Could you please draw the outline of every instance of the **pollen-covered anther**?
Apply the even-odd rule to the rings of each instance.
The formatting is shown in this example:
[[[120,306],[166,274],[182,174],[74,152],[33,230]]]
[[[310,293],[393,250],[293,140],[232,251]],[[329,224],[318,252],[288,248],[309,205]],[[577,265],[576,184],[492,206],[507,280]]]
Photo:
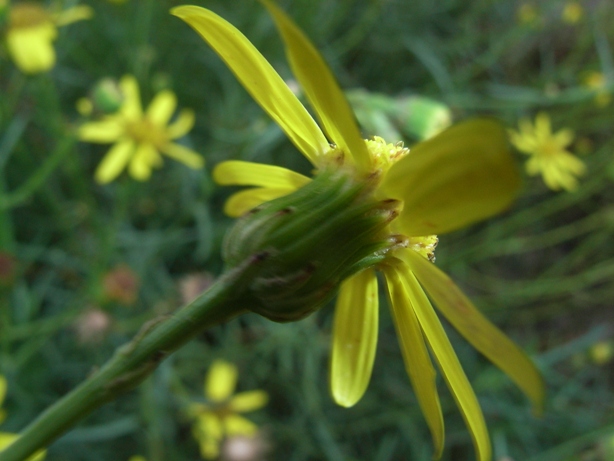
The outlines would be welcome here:
[[[429,235],[431,236],[411,237],[408,240],[408,248],[412,249],[430,261],[435,263],[435,249],[438,243],[438,237],[435,235]]]
[[[409,154],[409,148],[404,147],[404,143],[400,141],[394,144],[392,143],[388,143],[382,138],[378,136],[374,136],[373,138],[365,141],[368,149],[374,162],[374,166],[378,169],[384,169],[384,171],[397,161]]]

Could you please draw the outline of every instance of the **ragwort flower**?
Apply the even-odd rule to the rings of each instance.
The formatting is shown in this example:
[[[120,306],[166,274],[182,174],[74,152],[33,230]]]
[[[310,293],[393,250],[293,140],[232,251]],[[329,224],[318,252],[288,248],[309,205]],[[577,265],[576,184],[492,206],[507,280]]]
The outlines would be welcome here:
[[[3,402],[6,395],[7,387],[7,382],[4,376],[0,375],[0,424],[5,420],[6,414],[5,410],[1,407]],[[14,442],[19,436],[18,434],[0,432],[0,452]],[[45,458],[46,452],[45,450],[40,450],[25,461],[41,461]]]
[[[492,120],[478,120],[459,124],[409,150],[400,144],[390,144],[379,138],[362,140],[349,106],[334,77],[313,45],[289,18],[269,0],[261,0],[273,17],[286,45],[289,62],[323,128],[323,132],[273,68],[241,32],[211,11],[195,6],[176,7],[172,12],[193,27],[221,57],[251,95],[278,124],[297,148],[316,168],[316,178],[332,167],[367,185],[369,195],[377,199],[402,202],[402,211],[388,225],[387,234],[399,242],[378,265],[358,272],[343,282],[336,302],[332,350],[331,385],[333,397],[338,404],[348,407],[354,405],[364,393],[370,379],[376,349],[378,329],[378,284],[376,269],[383,273],[407,371],[432,434],[437,457],[443,452],[444,425],[430,352],[435,359],[469,427],[480,461],[491,459],[491,447],[480,406],[430,301],[470,343],[502,369],[539,407],[543,397],[543,384],[539,373],[524,353],[482,315],[451,280],[431,262],[438,233],[448,232],[489,216],[507,207],[514,197],[519,181],[506,145],[505,132]],[[232,195],[224,207],[227,214],[237,217],[263,202],[294,193],[310,183],[310,178],[280,167],[240,161],[226,161],[217,166],[213,174],[219,184],[256,186]]]
[[[199,443],[202,457],[206,459],[213,459],[219,456],[221,443],[228,437],[239,436],[254,437],[257,432],[257,427],[254,423],[239,414],[254,411],[265,406],[268,400],[268,395],[263,390],[256,390],[244,392],[233,395],[236,387],[238,371],[236,366],[231,363],[221,360],[216,360],[211,366],[204,383],[204,394],[207,400],[206,404],[195,403],[190,405],[188,413],[196,419],[193,428],[193,434]]]
[[[521,119],[519,123],[519,131],[509,130],[510,141],[520,151],[530,156],[526,164],[526,170],[529,175],[541,174],[546,185],[553,190],[564,189],[570,191],[574,190],[579,186],[576,177],[585,173],[586,168],[583,162],[566,149],[572,143],[574,136],[573,131],[569,129],[564,129],[552,134],[550,118],[547,113],[541,112],[536,116],[534,126],[529,119]]]
[[[38,3],[34,2],[22,1],[9,6],[8,15],[8,28],[6,34],[6,38],[8,50],[17,67],[26,74],[33,74],[47,71],[55,65],[56,57],[52,42],[57,38],[57,28],[79,21],[91,18],[94,11],[88,6],[75,6],[62,11],[56,11],[48,10]]]
[[[203,168],[204,160],[199,154],[188,148],[172,141],[182,137],[190,131],[194,123],[194,114],[191,110],[183,109],[173,123],[169,122],[177,106],[176,96],[170,90],[163,90],[156,95],[144,113],[142,109],[138,84],[134,76],[123,76],[119,84],[124,99],[118,112],[105,116],[102,120],[85,123],[79,128],[79,138],[83,141],[97,143],[114,143],[96,170],[94,179],[103,184],[111,182],[127,167],[131,176],[140,181],[148,180],[153,168],[161,167],[163,162],[161,153],[185,164],[191,168],[196,169]]]

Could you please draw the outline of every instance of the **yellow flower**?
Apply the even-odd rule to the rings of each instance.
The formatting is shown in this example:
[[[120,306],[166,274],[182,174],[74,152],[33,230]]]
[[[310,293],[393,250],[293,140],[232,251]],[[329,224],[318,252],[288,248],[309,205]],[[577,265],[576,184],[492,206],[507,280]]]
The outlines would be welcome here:
[[[589,354],[593,362],[598,365],[603,365],[607,363],[611,360],[614,355],[614,344],[612,341],[602,340],[591,346],[589,350]]]
[[[264,407],[268,400],[268,396],[263,390],[256,390],[244,392],[233,395],[236,386],[238,371],[236,366],[222,360],[216,360],[211,366],[204,383],[204,394],[208,402],[207,404],[191,404],[188,410],[189,414],[196,419],[193,428],[194,437],[198,440],[202,457],[206,459],[213,459],[219,456],[220,445],[226,437],[239,436],[253,437],[257,431],[257,427],[254,423],[243,417],[239,413],[250,412]]]
[[[19,436],[18,434],[0,432],[0,452],[14,442]],[[6,379],[0,374],[0,408],[6,395],[7,388],[7,384]],[[26,460],[27,461],[41,461],[45,458],[46,454],[46,450],[40,450]],[[6,412],[1,408],[0,409],[0,424],[3,422],[6,416]]]
[[[605,107],[609,105],[611,101],[611,95],[608,89],[608,84],[607,80],[605,76],[602,72],[593,71],[588,73],[584,79],[584,85],[589,89],[595,91],[595,104],[600,107]]]
[[[87,6],[76,6],[63,11],[56,12],[48,10],[38,3],[23,1],[9,7],[8,18],[8,27],[6,36],[8,51],[18,68],[26,74],[33,74],[47,71],[54,66],[56,58],[53,42],[57,36],[57,28],[82,20],[92,18],[93,10]]]
[[[584,13],[583,9],[579,2],[575,1],[567,1],[563,9],[561,17],[562,17],[563,21],[570,24],[574,24],[578,23],[581,19]]]
[[[517,149],[530,156],[526,164],[526,170],[529,175],[541,174],[546,185],[553,190],[565,189],[570,191],[578,188],[577,176],[584,174],[586,169],[584,163],[565,148],[572,143],[574,136],[573,131],[569,129],[564,129],[552,134],[550,118],[546,113],[540,112],[536,117],[534,126],[528,118],[519,121],[519,131],[509,130],[510,140]]]
[[[195,6],[176,7],[172,12],[195,29],[221,57],[251,95],[278,124],[298,149],[316,167],[316,173],[334,168],[361,184],[373,199],[402,201],[402,210],[388,226],[387,236],[398,243],[378,266],[358,272],[343,282],[336,302],[332,349],[331,384],[333,397],[338,404],[349,407],[361,398],[369,382],[376,350],[378,327],[378,282],[375,271],[380,270],[385,277],[392,311],[407,371],[432,434],[436,456],[441,456],[444,440],[444,424],[436,386],[436,373],[430,358],[432,354],[465,419],[473,438],[479,461],[485,461],[491,458],[491,447],[481,409],[425,290],[441,312],[468,341],[509,375],[537,406],[541,405],[544,391],[540,374],[523,352],[481,314],[452,281],[431,262],[437,238],[434,234],[451,231],[500,211],[510,204],[519,186],[519,180],[506,145],[505,132],[492,120],[477,120],[459,124],[412,148],[411,152],[400,143],[391,144],[378,137],[367,141],[362,139],[350,108],[334,77],[313,45],[289,18],[269,0],[261,0],[273,17],[286,45],[290,65],[323,128],[323,132],[273,68],[240,31],[211,11]],[[232,216],[239,216],[259,204],[292,193],[310,182],[309,178],[281,167],[229,160],[217,166],[213,174],[219,184],[256,186],[232,195],[224,210]]]
[[[114,143],[96,170],[94,179],[103,184],[111,182],[127,167],[129,172],[135,179],[143,181],[149,179],[152,168],[161,167],[163,162],[161,153],[181,162],[194,169],[202,168],[205,160],[194,151],[172,141],[182,137],[190,131],[194,123],[194,115],[191,110],[183,109],[173,123],[168,124],[176,108],[176,96],[169,90],[159,91],[144,113],[142,109],[138,84],[134,76],[124,76],[119,83],[124,99],[118,112],[106,116],[101,120],[83,124],[79,130],[79,138],[83,141],[97,143]]]

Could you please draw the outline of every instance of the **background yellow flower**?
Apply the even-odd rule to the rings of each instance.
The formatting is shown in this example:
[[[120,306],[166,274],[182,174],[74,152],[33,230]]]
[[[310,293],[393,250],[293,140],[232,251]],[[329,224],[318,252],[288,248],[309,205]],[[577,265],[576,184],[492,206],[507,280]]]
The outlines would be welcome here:
[[[202,457],[206,459],[214,459],[219,455],[221,442],[227,437],[242,435],[251,437],[257,434],[257,427],[254,423],[239,414],[254,411],[265,406],[268,400],[268,395],[263,390],[255,390],[234,394],[238,377],[238,368],[231,363],[221,360],[216,360],[211,366],[204,383],[204,393],[207,403],[203,404],[196,403],[189,406],[188,413],[196,419],[193,426],[193,434],[199,443]]]
[[[563,129],[555,133],[552,132],[550,118],[546,112],[539,112],[533,125],[529,119],[522,119],[519,123],[519,131],[509,130],[510,141],[520,151],[530,156],[526,163],[526,170],[529,175],[536,175],[541,174],[546,185],[553,190],[564,189],[570,191],[575,190],[578,186],[577,177],[585,174],[586,168],[583,162],[566,149],[572,143],[574,136],[573,131],[569,129]]]
[[[142,109],[138,83],[133,76],[124,76],[119,83],[124,99],[118,112],[104,117],[102,120],[84,123],[79,129],[79,138],[83,141],[97,143],[114,143],[96,170],[94,179],[103,184],[113,181],[126,167],[133,178],[142,181],[149,179],[153,168],[159,168],[163,165],[162,154],[181,162],[194,170],[204,167],[204,158],[194,151],[173,141],[186,135],[194,125],[194,111],[183,109],[174,122],[170,122],[176,108],[177,103],[175,94],[168,90],[160,91],[154,98],[144,113]]]
[[[59,12],[50,11],[38,3],[24,1],[10,5],[8,12],[8,28],[6,34],[7,47],[12,58],[19,69],[28,75],[47,71],[54,66],[56,58],[53,42],[57,36],[57,28],[82,20],[92,18],[93,10],[88,6],[75,6]]]

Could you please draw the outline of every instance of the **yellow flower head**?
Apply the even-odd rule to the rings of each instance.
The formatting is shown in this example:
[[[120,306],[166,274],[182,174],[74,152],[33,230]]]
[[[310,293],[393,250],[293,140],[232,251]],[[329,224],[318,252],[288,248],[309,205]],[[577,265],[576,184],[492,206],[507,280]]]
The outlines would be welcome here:
[[[575,24],[579,22],[582,18],[584,14],[584,10],[578,1],[570,1],[566,2],[561,15],[563,21],[569,24]]]
[[[19,436],[18,434],[0,432],[0,452],[14,442]],[[0,375],[0,407],[2,404],[6,395],[7,387],[7,382],[4,376]],[[46,450],[40,450],[26,460],[27,461],[41,461],[45,458],[46,454]],[[6,414],[4,410],[0,408],[0,425],[4,421]]]
[[[538,407],[543,399],[543,385],[539,373],[522,351],[480,313],[453,282],[431,262],[438,233],[448,232],[489,216],[509,206],[519,186],[519,180],[507,148],[504,130],[492,120],[477,120],[459,124],[409,149],[398,143],[388,143],[382,139],[363,140],[344,95],[323,59],[308,39],[288,17],[269,0],[261,0],[272,16],[283,38],[291,67],[321,124],[322,130],[273,68],[240,31],[211,11],[195,6],[179,6],[171,11],[193,27],[221,57],[251,95],[278,124],[297,148],[316,168],[315,182],[332,168],[363,185],[370,199],[402,204],[402,209],[386,227],[386,236],[397,243],[376,266],[361,270],[343,282],[336,302],[332,349],[331,386],[333,397],[338,404],[348,407],[359,401],[369,383],[375,355],[378,330],[378,281],[375,270],[383,273],[407,371],[432,434],[437,457],[443,452],[444,424],[436,386],[436,372],[431,360],[432,354],[464,417],[472,435],[480,461],[490,460],[491,448],[481,409],[432,305],[431,300],[468,341],[508,374]],[[240,216],[255,206],[310,186],[311,179],[285,168],[238,161],[228,161],[216,166],[213,175],[219,184],[255,186],[231,196],[224,210],[232,216]]]
[[[76,6],[63,11],[56,12],[48,10],[39,3],[24,1],[10,6],[8,13],[8,28],[6,36],[8,51],[18,68],[26,74],[33,74],[47,71],[54,66],[56,58],[53,42],[57,36],[57,28],[78,21],[91,18],[94,10],[87,6]]]
[[[586,169],[584,163],[566,149],[571,143],[574,137],[573,131],[569,129],[564,129],[552,134],[550,118],[546,113],[540,112],[536,117],[534,126],[528,118],[519,121],[519,131],[509,130],[510,141],[520,151],[530,156],[526,164],[526,170],[529,175],[541,174],[546,185],[553,190],[574,190],[579,186],[576,177],[584,174]]]
[[[611,360],[614,355],[614,342],[606,340],[602,340],[590,346],[589,353],[590,357],[595,364],[599,365],[603,365],[607,363]]]
[[[204,394],[207,400],[207,404],[191,404],[188,410],[189,414],[196,419],[193,428],[194,437],[198,440],[202,457],[206,459],[214,459],[218,457],[221,444],[226,437],[239,436],[253,437],[257,431],[257,426],[253,423],[239,414],[257,410],[265,406],[268,400],[268,395],[263,390],[256,390],[244,392],[233,395],[236,387],[238,372],[236,365],[217,359],[212,365],[204,382]]]
[[[103,184],[111,182],[127,167],[129,172],[135,179],[143,181],[149,178],[153,168],[161,167],[163,162],[161,153],[185,164],[191,168],[198,169],[204,167],[204,159],[194,151],[172,141],[182,137],[190,131],[194,123],[194,114],[191,110],[183,109],[173,123],[168,123],[175,111],[177,103],[175,94],[167,89],[158,93],[145,111],[142,110],[138,84],[134,76],[124,76],[119,83],[124,99],[118,112],[105,116],[102,120],[85,123],[79,128],[79,138],[83,141],[97,143],[114,143],[96,170],[94,179]]]

